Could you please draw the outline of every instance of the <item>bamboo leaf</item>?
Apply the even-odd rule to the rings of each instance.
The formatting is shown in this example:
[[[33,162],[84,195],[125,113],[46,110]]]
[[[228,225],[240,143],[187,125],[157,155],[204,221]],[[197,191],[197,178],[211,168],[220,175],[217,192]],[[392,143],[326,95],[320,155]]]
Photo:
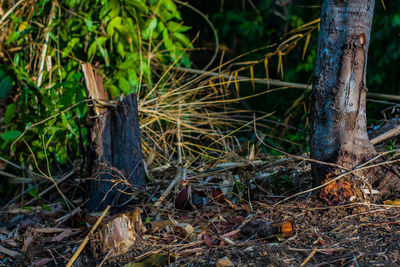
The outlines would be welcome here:
[[[304,60],[304,59],[308,45],[310,40],[311,34],[312,33],[308,33],[306,36],[306,40],[303,50],[302,56],[302,60]]]
[[[266,73],[266,77],[268,84],[267,82],[267,86],[268,90],[270,88],[269,81],[269,77],[268,62],[268,57],[265,57],[264,62],[265,69]]]
[[[251,66],[250,67],[250,74],[251,80],[253,91],[255,91],[255,87],[254,74],[254,69],[253,65]]]
[[[282,80],[284,76],[283,71],[283,62],[282,57],[282,53],[279,49],[278,53],[279,57],[278,68],[278,74],[280,73],[281,75]]]
[[[234,74],[234,77],[235,81],[234,79],[235,86],[237,97],[240,97],[239,92],[239,87],[238,76],[238,72],[237,70]]]
[[[384,2],[384,0],[381,0],[382,5],[385,11],[386,11],[386,6]]]
[[[209,82],[210,87],[212,88],[216,95],[218,95],[218,91],[214,84],[213,83],[211,79]]]

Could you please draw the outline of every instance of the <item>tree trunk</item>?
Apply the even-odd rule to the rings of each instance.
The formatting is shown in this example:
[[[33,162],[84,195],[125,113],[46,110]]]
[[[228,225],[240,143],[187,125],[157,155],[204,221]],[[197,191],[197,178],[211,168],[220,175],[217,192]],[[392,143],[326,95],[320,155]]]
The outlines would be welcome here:
[[[371,26],[375,0],[323,0],[317,54],[315,64],[312,94],[311,129],[311,157],[317,160],[336,164],[346,168],[351,169],[377,155],[375,150],[368,137],[366,123],[366,73],[367,53],[370,40]],[[368,170],[363,173],[368,179],[372,185],[384,191],[399,191],[399,181],[389,167],[381,167]],[[314,181],[318,184],[329,174],[337,172],[333,167],[314,163],[312,169]]]
[[[129,198],[122,191],[132,191],[133,186],[145,186],[143,163],[142,159],[141,138],[140,134],[137,99],[135,94],[128,95],[119,103],[111,103],[107,99],[107,94],[103,86],[100,75],[93,71],[89,64],[83,64],[83,69],[87,91],[95,104],[92,110],[95,116],[90,123],[89,136],[90,134],[89,147],[91,148],[89,162],[89,173],[92,175],[90,179],[90,194],[89,209],[94,210],[102,210],[108,205],[120,205]]]

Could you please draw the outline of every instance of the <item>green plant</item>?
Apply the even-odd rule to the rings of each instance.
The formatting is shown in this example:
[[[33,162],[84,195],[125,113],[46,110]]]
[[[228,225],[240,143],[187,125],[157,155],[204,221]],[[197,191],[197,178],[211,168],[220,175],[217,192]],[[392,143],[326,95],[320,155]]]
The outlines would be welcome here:
[[[157,96],[148,94],[157,81],[158,90],[164,90],[166,81],[160,80],[160,73],[173,63],[189,67],[190,61],[186,49],[192,47],[191,41],[183,34],[190,28],[184,25],[176,6],[172,0],[67,0],[62,2],[43,0],[23,2],[2,24],[3,33],[0,40],[7,54],[0,54],[0,100],[9,103],[5,111],[0,143],[1,155],[7,158],[13,157],[21,164],[25,164],[28,157],[32,156],[26,146],[30,147],[41,168],[47,166],[48,173],[52,175],[53,168],[71,162],[80,155],[80,140],[86,143],[86,128],[81,126],[88,110],[85,100],[86,94],[84,89],[80,66],[82,62],[91,62],[103,77],[104,83],[110,98],[119,98],[134,92],[149,99]],[[9,0],[1,3],[3,11],[11,8]]]
[[[388,142],[390,143],[386,145],[386,147],[387,151],[391,151],[395,150],[395,147],[397,139],[393,140],[391,138]]]

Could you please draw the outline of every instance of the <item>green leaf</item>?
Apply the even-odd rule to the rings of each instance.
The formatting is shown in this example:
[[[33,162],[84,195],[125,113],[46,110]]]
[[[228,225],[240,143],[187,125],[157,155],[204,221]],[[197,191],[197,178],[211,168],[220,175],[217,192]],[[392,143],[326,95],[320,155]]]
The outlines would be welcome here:
[[[20,36],[20,32],[19,31],[15,31],[10,34],[12,35],[10,35],[5,43],[7,45],[8,45],[14,41]]]
[[[148,8],[145,2],[145,0],[126,0],[126,2],[127,6],[131,6],[136,7],[137,10],[141,13],[147,14],[148,12]]]
[[[94,43],[93,41],[89,47],[88,52],[88,58],[91,59],[93,54],[96,52],[97,48],[97,43],[95,40]]]
[[[120,42],[118,42],[117,45],[117,53],[123,58],[125,57],[126,53],[124,49],[124,47],[122,43]]]
[[[178,11],[177,10],[176,6],[173,2],[172,0],[160,0],[162,5],[176,17],[176,18],[181,19],[181,17]]]
[[[122,18],[118,16],[116,17],[114,17],[108,24],[106,30],[108,36],[113,36],[116,28],[117,29],[118,29],[122,27]]]
[[[394,16],[392,18],[392,26],[395,27],[396,27],[400,26],[400,15],[398,14],[394,14]]]
[[[151,34],[154,29],[156,29],[158,21],[156,17],[153,18],[148,20],[147,20],[144,26],[144,28],[142,34],[143,39],[147,40],[149,39]]]
[[[4,141],[13,140],[17,139],[17,138],[23,133],[17,130],[12,130],[10,131],[4,132],[1,136]]]
[[[78,134],[75,133],[75,132],[68,121],[65,115],[65,113],[61,113],[61,116],[64,127],[66,127],[71,133],[77,137],[79,137]]]
[[[176,17],[175,15],[170,12],[166,10],[164,10],[158,15],[161,17],[162,21],[168,21]]]
[[[119,89],[126,95],[130,95],[128,94],[132,93],[132,91],[129,83],[125,78],[120,78],[118,81]]]
[[[52,209],[49,205],[43,204],[42,207],[44,210],[51,211]]]
[[[7,107],[4,117],[4,123],[6,124],[10,123],[13,118],[14,118],[16,111],[17,107],[16,103],[12,103]]]
[[[172,32],[184,32],[190,29],[191,27],[183,25],[180,23],[173,21],[168,21],[167,26],[168,30]]]
[[[36,187],[32,188],[32,189],[28,191],[28,194],[34,198],[36,200],[40,199],[39,198],[38,195],[38,191],[37,187]]]
[[[2,99],[6,98],[8,94],[12,87],[13,83],[13,81],[11,77],[9,76],[4,76],[2,79],[0,76],[0,99]]]
[[[93,22],[89,15],[88,14],[84,21],[89,31],[92,31],[93,29]]]
[[[102,56],[105,61],[106,66],[109,66],[110,64],[110,62],[107,50],[103,47],[104,42],[107,40],[107,37],[101,37],[97,38],[96,36],[96,41],[99,49]]]
[[[108,91],[110,92],[111,96],[115,98],[119,96],[120,95],[120,91],[116,86],[112,85],[108,87]]]
[[[171,39],[169,35],[169,33],[165,28],[163,31],[163,39],[165,47],[171,52],[172,51],[176,49],[176,48]]]
[[[186,48],[192,48],[193,46],[193,45],[188,37],[183,34],[179,32],[176,32],[173,34],[173,38],[177,40]]]

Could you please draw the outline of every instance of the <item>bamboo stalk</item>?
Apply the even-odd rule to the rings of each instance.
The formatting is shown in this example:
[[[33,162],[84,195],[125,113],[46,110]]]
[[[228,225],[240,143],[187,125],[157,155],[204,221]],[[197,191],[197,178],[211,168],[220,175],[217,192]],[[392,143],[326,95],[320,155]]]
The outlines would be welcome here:
[[[39,73],[37,81],[37,86],[40,87],[42,83],[45,60],[47,52],[49,39],[50,35],[50,27],[52,23],[55,12],[54,3],[52,3],[49,20],[47,27],[45,30],[45,38],[40,59],[39,69]]]

